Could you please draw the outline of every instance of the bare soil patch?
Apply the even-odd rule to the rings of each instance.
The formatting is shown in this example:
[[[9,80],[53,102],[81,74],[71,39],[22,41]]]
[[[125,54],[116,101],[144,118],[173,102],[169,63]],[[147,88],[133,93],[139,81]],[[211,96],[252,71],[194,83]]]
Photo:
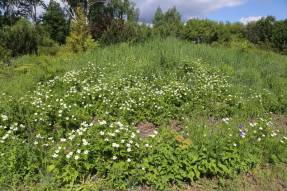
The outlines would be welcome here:
[[[151,136],[155,135],[157,131],[156,130],[156,125],[150,122],[145,121],[143,122],[139,122],[136,126],[136,127],[139,131],[142,138],[150,137]]]

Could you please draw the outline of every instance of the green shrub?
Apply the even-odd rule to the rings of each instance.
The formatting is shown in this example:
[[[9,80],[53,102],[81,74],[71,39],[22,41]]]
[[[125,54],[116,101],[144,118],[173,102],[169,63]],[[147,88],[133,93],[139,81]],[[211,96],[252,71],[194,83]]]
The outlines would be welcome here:
[[[6,48],[11,50],[12,56],[17,56],[27,54],[38,53],[39,36],[35,27],[28,21],[24,19],[20,19],[16,24],[11,27],[9,27],[5,28],[5,32],[4,43]]]
[[[3,62],[7,62],[11,56],[11,51],[2,45],[0,43],[0,63]]]
[[[43,36],[39,44],[39,49],[38,53],[41,55],[53,55],[53,56],[57,54],[60,48],[58,44],[46,36]]]
[[[114,19],[111,23],[111,24],[103,34],[100,40],[102,44],[111,44],[123,42],[143,42],[147,40],[151,37],[151,30],[145,25],[140,25],[136,23],[132,22],[126,22],[122,20]]]
[[[275,48],[284,54],[284,50],[286,53],[287,47],[287,21],[277,21],[274,26],[272,30],[272,34],[271,41],[273,45],[274,49]]]
[[[192,41],[196,43],[211,43],[218,40],[217,23],[209,20],[207,20],[192,19],[188,21],[184,27],[182,33],[182,37],[187,40]]]

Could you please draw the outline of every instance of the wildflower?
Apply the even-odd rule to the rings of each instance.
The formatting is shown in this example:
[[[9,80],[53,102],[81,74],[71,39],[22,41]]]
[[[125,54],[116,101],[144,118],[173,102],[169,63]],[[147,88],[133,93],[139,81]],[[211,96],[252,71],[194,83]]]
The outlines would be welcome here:
[[[130,147],[129,149],[128,147],[127,152],[131,152],[132,151]]]
[[[76,152],[79,154],[81,153],[81,150],[79,149],[78,148]]]
[[[85,150],[84,153],[86,155],[90,152],[87,150]]]
[[[115,125],[116,123],[119,127],[123,127],[123,124],[121,122],[116,122]]]
[[[4,140],[8,138],[9,136],[8,132],[7,134],[6,134],[1,138]]]
[[[240,130],[240,137],[245,138],[246,134],[247,133],[243,130]]]
[[[105,133],[102,131],[100,131],[100,135],[103,136]]]
[[[78,160],[80,158],[77,154],[74,158],[76,160]]]
[[[145,144],[145,147],[149,147],[149,144]]]
[[[87,140],[86,139],[82,139],[83,145],[86,146],[89,144]]]
[[[268,121],[267,124],[268,126],[272,126],[274,124],[270,121]]]
[[[58,157],[58,153],[57,155],[56,153],[52,155],[53,158],[57,158]]]
[[[125,140],[121,140],[121,143],[125,143]]]
[[[106,125],[107,123],[104,119],[103,121],[99,121],[99,124],[102,125]]]
[[[131,147],[131,144],[127,143],[126,146],[127,147]]]
[[[115,133],[119,133],[121,131],[117,129],[116,128]]]
[[[232,145],[235,147],[238,145],[235,143]]]
[[[254,127],[258,124],[255,122],[253,123],[248,124],[252,127]]]
[[[231,119],[228,118],[223,118],[222,120],[225,124],[229,124],[229,120]]]
[[[66,142],[66,139],[65,138],[61,138],[60,141],[61,142]]]
[[[3,121],[7,121],[8,120],[8,116],[7,116],[3,114],[2,113],[1,117]]]
[[[112,159],[115,160],[118,158],[115,156],[113,156]]]
[[[110,136],[115,137],[115,133],[109,133]]]
[[[66,156],[66,158],[69,158],[67,159],[71,158],[72,154],[73,156],[73,152],[69,152]]]
[[[128,157],[127,162],[131,162],[131,159],[129,158]]]
[[[273,132],[271,133],[271,137],[273,137],[277,136],[277,133]]]
[[[119,148],[120,145],[116,143],[112,143],[112,147],[117,148]]]
[[[35,140],[34,145],[38,145],[38,141],[36,141]]]
[[[261,140],[260,136],[257,140],[259,143]]]

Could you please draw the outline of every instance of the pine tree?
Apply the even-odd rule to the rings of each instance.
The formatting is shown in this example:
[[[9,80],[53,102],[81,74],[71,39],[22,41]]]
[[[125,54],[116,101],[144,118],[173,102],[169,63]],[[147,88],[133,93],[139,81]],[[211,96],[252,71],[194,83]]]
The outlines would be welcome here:
[[[68,38],[67,44],[70,49],[74,52],[79,52],[89,50],[87,49],[91,48],[95,47],[96,43],[93,40],[91,35],[90,34],[89,27],[88,27],[86,18],[82,8],[80,7],[79,6],[76,10],[75,15],[76,13],[76,17],[72,22],[70,35]]]
[[[64,13],[60,6],[61,5],[53,0],[51,0],[45,13],[43,16],[43,25],[49,34],[51,39],[52,39],[60,43],[60,44],[64,44],[67,34],[68,27],[67,26],[67,21],[66,21]]]
[[[164,15],[161,8],[159,7],[158,7],[154,15],[153,24],[155,26],[159,25],[162,21],[163,23]]]
[[[162,8],[158,8],[155,13],[153,21],[154,28],[154,32],[156,35],[160,35],[161,37],[172,36],[176,36],[178,35],[180,30],[181,30],[182,25],[181,18],[180,14],[175,7],[174,7],[165,12],[164,14],[161,9]]]

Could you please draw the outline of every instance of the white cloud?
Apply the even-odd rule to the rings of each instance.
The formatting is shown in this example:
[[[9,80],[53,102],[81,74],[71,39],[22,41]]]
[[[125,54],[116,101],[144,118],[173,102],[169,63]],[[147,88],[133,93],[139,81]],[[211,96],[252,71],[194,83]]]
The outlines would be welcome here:
[[[171,7],[176,6],[179,11],[182,15],[183,19],[185,20],[191,17],[203,17],[207,15],[209,13],[220,9],[226,7],[232,7],[237,6],[242,4],[247,0],[133,0],[136,4],[136,5],[140,10],[140,16],[141,20],[147,21],[151,21],[155,12],[156,8],[160,6],[164,11]]]
[[[262,18],[264,17],[262,16],[252,16],[248,17],[242,17],[240,20],[240,22],[246,25],[247,24],[251,22],[257,21],[261,19]]]

